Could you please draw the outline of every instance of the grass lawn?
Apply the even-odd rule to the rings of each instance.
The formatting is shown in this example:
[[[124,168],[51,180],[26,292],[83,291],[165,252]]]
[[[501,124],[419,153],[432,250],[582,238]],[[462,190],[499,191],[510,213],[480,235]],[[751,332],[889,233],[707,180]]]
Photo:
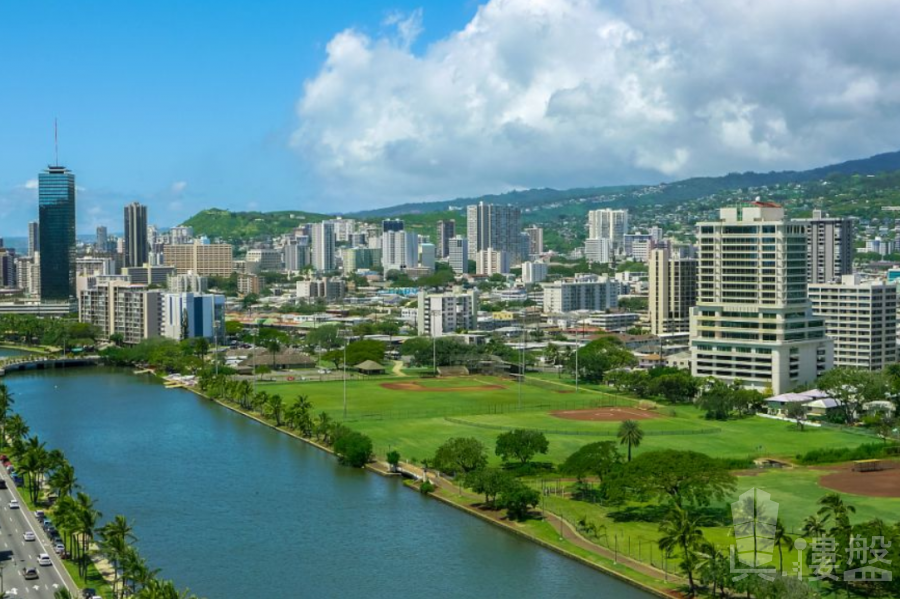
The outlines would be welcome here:
[[[377,455],[384,456],[390,448],[397,449],[405,459],[430,457],[442,442],[453,436],[473,436],[492,449],[496,438],[505,428],[516,427],[587,434],[548,434],[551,450],[545,459],[559,462],[586,443],[615,439],[609,435],[619,427],[618,422],[591,422],[562,419],[549,415],[549,411],[584,407],[603,398],[591,393],[560,393],[553,389],[526,384],[522,386],[522,411],[518,411],[519,387],[517,383],[494,377],[475,376],[443,379],[376,379],[347,382],[348,425],[372,437]],[[662,408],[663,418],[641,421],[642,428],[648,432],[636,453],[663,448],[690,449],[721,457],[754,457],[762,455],[792,459],[798,454],[817,448],[859,445],[867,440],[862,436],[834,430],[808,428],[800,433],[793,424],[754,417],[724,422],[706,421],[702,411],[690,405],[674,408]],[[316,413],[323,410],[340,420],[343,410],[343,385],[341,381],[262,383],[257,388],[281,395],[288,404],[300,394],[308,395]],[[411,383],[422,386],[426,391],[403,391],[383,388],[382,383]],[[717,433],[681,435],[653,435],[657,431],[695,430],[719,428]],[[445,416],[465,421],[457,423],[446,420]],[[496,385],[499,389],[481,388]]]
[[[495,377],[478,376],[441,379],[408,379],[399,378],[347,381],[347,420],[352,421],[367,418],[397,419],[424,418],[451,415],[484,414],[515,409],[519,404],[519,386],[515,383]],[[343,381],[260,383],[256,388],[272,394],[280,394],[288,404],[300,394],[308,395],[316,413],[323,410],[339,418],[343,413]],[[599,399],[590,395],[577,396],[567,392],[557,392],[526,384],[521,386],[521,406],[532,409],[560,409],[585,406]],[[416,384],[427,390],[396,390],[384,388],[382,384]]]

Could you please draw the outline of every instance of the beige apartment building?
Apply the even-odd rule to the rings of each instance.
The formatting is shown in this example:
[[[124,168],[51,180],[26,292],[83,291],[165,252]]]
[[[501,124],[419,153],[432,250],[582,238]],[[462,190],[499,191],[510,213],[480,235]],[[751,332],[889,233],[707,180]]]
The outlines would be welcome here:
[[[193,244],[177,244],[165,245],[163,249],[164,257],[164,263],[168,266],[173,266],[176,270],[176,274],[181,275],[190,272],[202,276],[229,276],[234,269],[233,246],[229,244],[204,244],[196,240]]]
[[[649,254],[649,296],[648,303],[651,334],[657,335],[688,332],[690,327],[690,310],[697,302],[697,277],[698,261],[692,258],[682,257],[678,251],[668,248],[654,249]]]
[[[785,219],[783,208],[773,204],[757,202],[740,207],[721,209],[719,221],[697,223],[699,257],[697,306],[692,309],[690,324],[692,373],[697,376],[740,381],[749,386],[779,394],[814,380],[833,365],[833,342],[827,338],[824,318],[814,316],[806,292],[807,262],[807,238],[804,224]]]

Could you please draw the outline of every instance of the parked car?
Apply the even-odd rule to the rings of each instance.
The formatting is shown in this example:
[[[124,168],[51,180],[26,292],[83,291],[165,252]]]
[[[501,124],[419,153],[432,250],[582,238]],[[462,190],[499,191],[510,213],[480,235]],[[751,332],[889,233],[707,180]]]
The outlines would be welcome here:
[[[23,575],[26,580],[34,580],[39,578],[39,575],[37,569],[33,567],[28,567],[23,569]]]
[[[18,500],[14,499],[11,499],[9,503],[9,509],[19,509],[20,507]]]
[[[95,589],[93,588],[86,588],[82,590],[81,595],[83,599],[92,599],[97,593]]]
[[[65,547],[63,543],[61,542],[57,542],[54,546],[54,551],[59,555],[63,554],[65,551]]]
[[[23,539],[26,541],[34,541],[36,540],[36,536],[34,532],[29,530],[30,531],[25,531],[23,534]]]
[[[48,518],[45,518],[42,522],[42,528],[46,531],[53,527],[52,521]]]
[[[39,520],[38,521],[42,522],[45,520],[46,516],[45,511],[41,510],[37,510],[35,513],[35,517]]]
[[[52,565],[52,561],[48,553],[40,553],[37,559],[37,563],[42,566],[48,566]]]

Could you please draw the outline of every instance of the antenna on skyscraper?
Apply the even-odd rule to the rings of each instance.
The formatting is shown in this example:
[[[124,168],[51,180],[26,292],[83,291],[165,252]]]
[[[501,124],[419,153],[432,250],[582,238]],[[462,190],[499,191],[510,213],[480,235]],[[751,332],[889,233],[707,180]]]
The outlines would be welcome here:
[[[54,120],[54,133],[55,155],[55,166],[59,166],[58,151],[58,120],[56,117]]]

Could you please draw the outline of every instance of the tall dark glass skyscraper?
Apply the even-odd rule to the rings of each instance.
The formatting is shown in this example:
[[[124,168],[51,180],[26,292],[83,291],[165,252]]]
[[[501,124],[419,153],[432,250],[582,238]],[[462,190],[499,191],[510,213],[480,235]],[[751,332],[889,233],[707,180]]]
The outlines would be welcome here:
[[[70,301],[75,295],[75,244],[76,240],[75,225],[75,204],[76,198],[74,174],[63,166],[49,166],[45,172],[39,174],[39,237],[41,300],[52,302]]]
[[[124,261],[126,267],[136,267],[143,266],[148,260],[149,255],[147,217],[147,207],[137,202],[134,202],[124,208]]]

